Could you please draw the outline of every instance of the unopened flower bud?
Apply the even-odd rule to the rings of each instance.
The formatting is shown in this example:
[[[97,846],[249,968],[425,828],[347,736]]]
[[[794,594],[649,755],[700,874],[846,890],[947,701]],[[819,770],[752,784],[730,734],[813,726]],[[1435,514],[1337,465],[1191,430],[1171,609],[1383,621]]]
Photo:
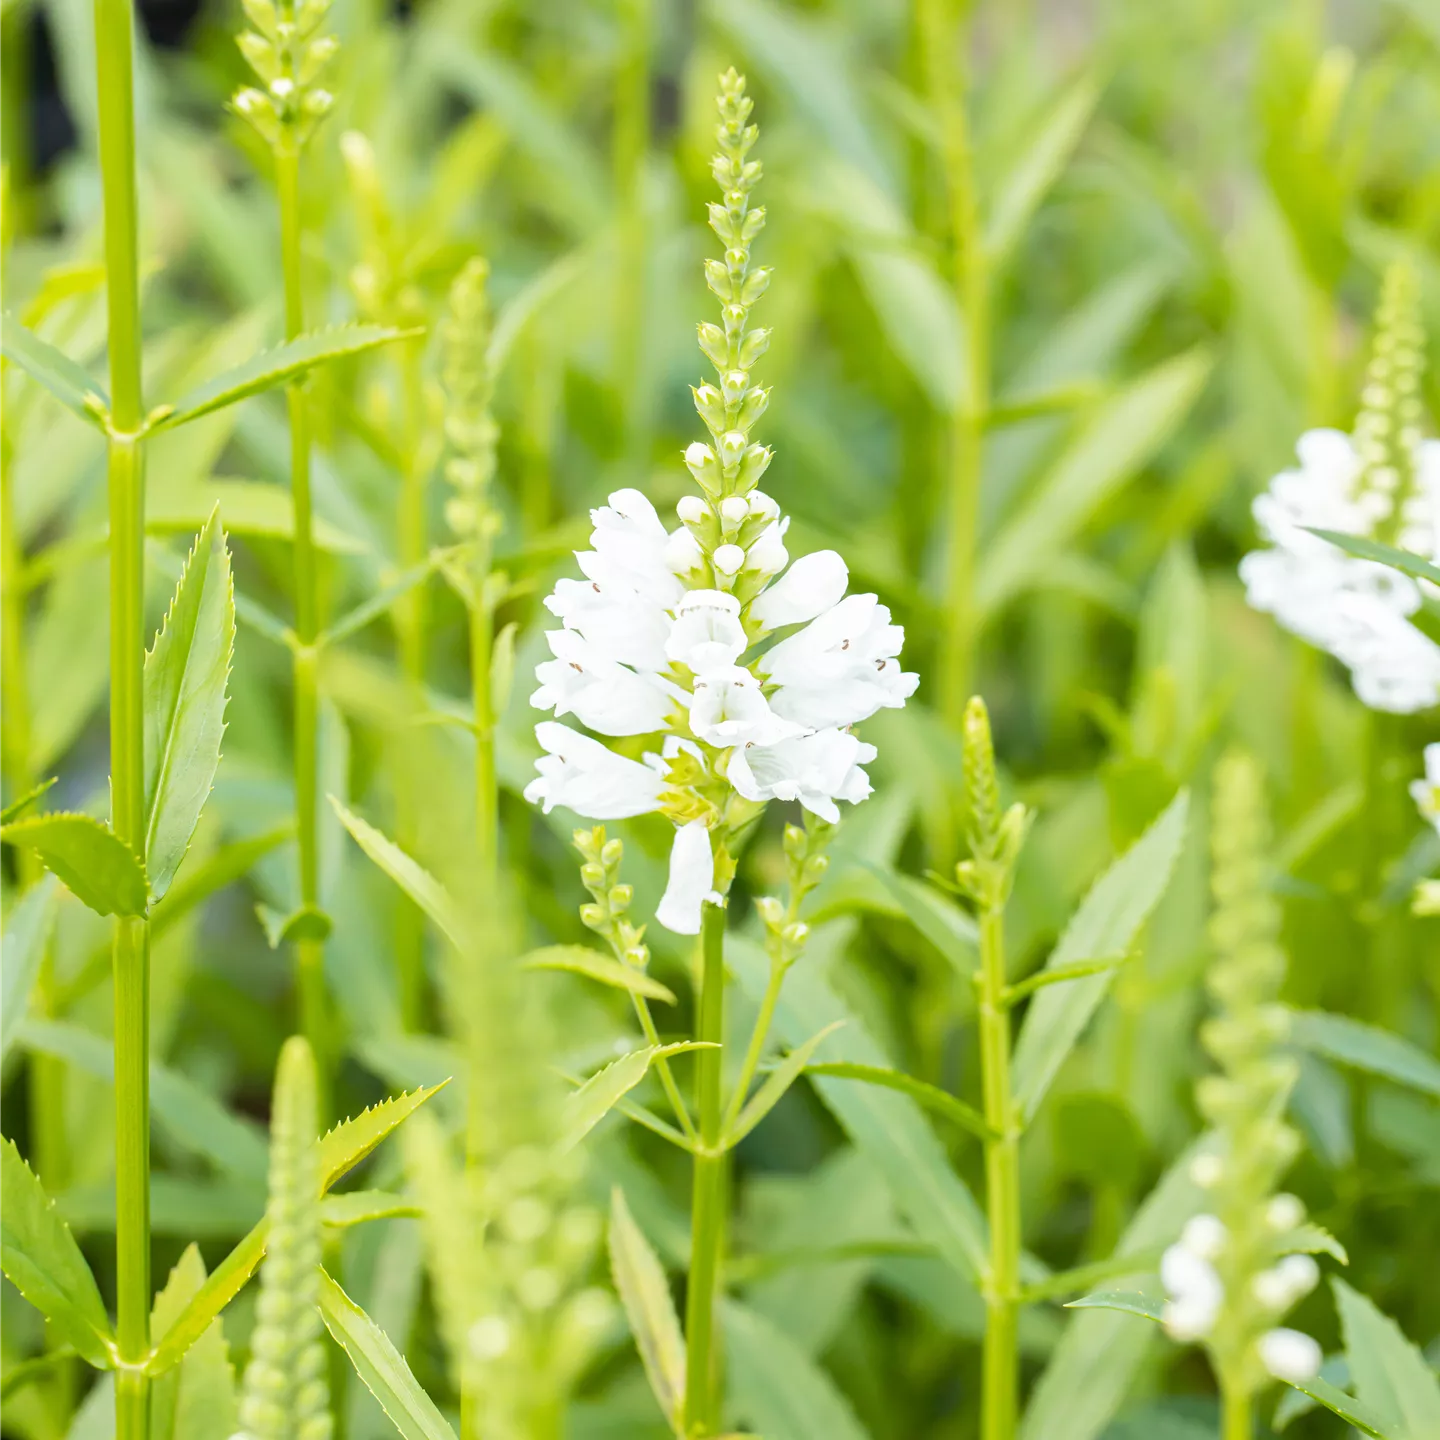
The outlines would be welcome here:
[[[592,890],[597,889],[605,883],[606,875],[602,865],[592,862],[587,862],[581,866],[581,879],[586,888]]]
[[[781,512],[778,503],[772,497],[757,490],[751,493],[747,498],[751,516],[773,519],[777,518]],[[765,448],[757,446],[751,449],[759,450]],[[745,464],[749,465],[748,451]]]
[[[1228,1239],[1226,1226],[1217,1217],[1207,1214],[1200,1214],[1191,1218],[1182,1229],[1180,1243],[1193,1253],[1206,1260],[1214,1260],[1223,1251]]]
[[[618,884],[610,889],[607,899],[612,912],[617,913],[625,911],[633,900],[633,887],[628,884]]]
[[[718,547],[712,556],[715,567],[722,575],[733,576],[741,569],[745,561],[745,550],[731,542]]]
[[[722,520],[726,529],[732,530],[739,527],[749,515],[749,508],[745,499],[738,496],[730,496],[721,502],[720,509]]]
[[[810,928],[804,922],[796,921],[786,926],[782,933],[784,940],[792,947],[802,946],[808,938]]]
[[[749,374],[743,368],[724,372],[720,377],[722,391],[727,407],[731,407],[739,403],[745,392],[749,383]]]
[[[756,444],[748,447],[741,461],[739,473],[739,482],[742,488],[748,490],[757,484],[768,468],[774,454],[768,446]],[[778,504],[772,513],[779,514]]]
[[[701,523],[708,512],[708,508],[698,496],[686,495],[677,502],[676,511],[681,521],[688,525],[695,525]],[[708,447],[691,446],[691,449],[702,448],[709,455]]]
[[[737,429],[721,434],[719,442],[721,463],[727,470],[741,461],[746,449],[746,435]]]
[[[764,924],[772,930],[778,930],[783,922],[785,911],[783,906],[777,898],[768,896],[759,899],[756,903],[756,908]]]
[[[624,851],[623,841],[615,837],[605,842],[601,850],[601,863],[609,869],[613,869],[621,863]]]
[[[1266,1223],[1274,1233],[1284,1234],[1292,1231],[1304,1222],[1306,1212],[1303,1202],[1296,1196],[1286,1191],[1272,1197],[1268,1203],[1265,1215]]]
[[[1266,1370],[1275,1378],[1292,1383],[1302,1382],[1314,1378],[1319,1372],[1323,1357],[1319,1346],[1312,1337],[1292,1329],[1280,1328],[1266,1332],[1258,1342],[1259,1357]]]
[[[605,911],[600,905],[593,903],[586,903],[580,907],[579,913],[582,921],[588,928],[597,929],[604,926],[606,919]]]

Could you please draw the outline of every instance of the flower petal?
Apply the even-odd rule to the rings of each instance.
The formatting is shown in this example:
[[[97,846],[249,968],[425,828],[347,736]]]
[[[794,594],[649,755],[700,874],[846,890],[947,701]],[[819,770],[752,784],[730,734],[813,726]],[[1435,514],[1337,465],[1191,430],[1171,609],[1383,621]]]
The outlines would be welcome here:
[[[697,820],[677,829],[672,843],[668,885],[656,911],[656,921],[676,934],[694,935],[700,933],[703,902],[713,893],[714,863],[710,835],[705,822]]]

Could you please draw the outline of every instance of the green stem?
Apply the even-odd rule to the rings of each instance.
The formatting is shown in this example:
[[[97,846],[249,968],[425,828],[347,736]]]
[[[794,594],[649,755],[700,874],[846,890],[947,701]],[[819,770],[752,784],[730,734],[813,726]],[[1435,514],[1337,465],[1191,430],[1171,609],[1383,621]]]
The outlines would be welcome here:
[[[1222,1384],[1222,1440],[1253,1440],[1253,1427],[1250,1390],[1243,1386]]]
[[[1011,1090],[1009,1012],[1004,1002],[1005,960],[1002,905],[996,904],[984,907],[980,919],[979,1027],[985,1119],[994,1135],[985,1141],[985,1166],[990,1244],[989,1267],[985,1285],[987,1320],[983,1349],[982,1440],[1013,1440],[1018,1410],[1017,1318],[1019,1305],[1020,1207],[1018,1156],[1019,1127]]]
[[[733,1127],[743,1107],[760,1062],[773,1020],[787,968],[772,960],[767,985],[736,1084],[727,1108],[721,1134],[727,1134]]]
[[[698,1140],[698,1133],[674,1078],[673,1070],[667,1057],[661,1056],[655,1060],[654,1065],[681,1130],[688,1139],[694,1142]],[[646,997],[632,992],[632,998],[637,1016],[648,1044],[656,1048],[662,1043]],[[624,963],[623,956],[617,954],[617,959]]]
[[[696,1104],[701,1148],[693,1162],[691,1248],[686,1304],[686,1335],[687,1357],[684,1427],[687,1436],[710,1436],[718,1433],[721,1361],[716,1324],[717,1300],[725,1247],[726,1160],[719,1143],[722,1132],[722,1049],[724,1030],[724,946],[725,908],[707,902],[703,907],[701,974],[695,1038],[718,1047],[696,1052]]]
[[[474,593],[469,606],[471,675],[475,730],[476,814],[478,860],[481,883],[489,891],[497,881],[498,852],[498,785],[495,756],[495,715],[491,673],[492,665],[494,616],[486,595],[490,570],[488,541],[482,539],[477,542],[477,554],[471,580]]]
[[[309,419],[305,381],[298,381],[286,388],[291,444],[291,483],[294,514],[293,568],[296,644],[293,669],[294,775],[301,908],[319,908],[318,785],[318,692],[316,639],[319,632],[320,608],[318,554],[314,540]],[[280,223],[286,340],[304,332],[304,308],[299,146],[287,131],[273,150]],[[296,965],[301,1027],[316,1057],[322,1109],[328,1109],[329,1075],[323,941],[296,941]]]
[[[980,220],[968,119],[954,59],[954,41],[947,0],[919,0],[918,16],[931,102],[939,118],[950,229],[954,246],[954,291],[965,347],[960,393],[954,399],[949,428],[949,471],[943,489],[948,562],[944,603],[945,627],[941,640],[939,694],[941,713],[958,727],[969,693],[980,620],[973,594],[985,433],[991,399],[988,268]]]
[[[397,519],[399,560],[403,571],[423,563],[426,555],[426,476],[422,462],[422,433],[424,421],[422,341],[403,344],[400,358],[403,408],[402,467]],[[403,896],[397,904],[395,941],[402,1024],[411,1031],[423,1028],[425,1001],[425,918],[419,907]],[[396,608],[401,669],[418,704],[425,686],[429,605],[427,585],[424,581],[413,587]],[[419,833],[418,801],[412,774],[407,768],[401,776],[398,809],[398,838],[402,846],[413,853]]]
[[[110,727],[112,823],[116,833],[142,855],[145,836],[143,681],[144,653],[144,513],[142,343],[139,291],[138,206],[135,164],[132,33],[133,17],[128,0],[95,0],[98,142],[103,198],[111,407],[108,448],[110,600]],[[117,1337],[123,1383],[117,1385],[116,1440],[148,1440],[149,1381],[138,1368],[148,1354],[150,1301],[148,921],[143,917],[118,917],[114,926]]]
[[[647,390],[640,382],[645,319],[646,221],[644,197],[645,165],[650,129],[651,0],[625,0],[626,48],[616,80],[616,104],[613,139],[613,159],[619,218],[617,241],[620,259],[616,325],[617,349],[617,389],[625,404],[627,457],[632,465],[643,465],[647,457],[650,413]]]

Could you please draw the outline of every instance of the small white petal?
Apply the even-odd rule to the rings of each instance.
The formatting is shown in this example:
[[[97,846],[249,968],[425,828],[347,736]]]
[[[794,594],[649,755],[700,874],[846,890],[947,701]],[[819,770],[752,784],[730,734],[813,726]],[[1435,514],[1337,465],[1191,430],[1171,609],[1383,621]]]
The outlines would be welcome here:
[[[730,496],[721,502],[720,509],[722,517],[729,526],[738,526],[748,517],[749,507],[746,500],[737,496]]]
[[[587,819],[602,820],[628,818],[656,810],[665,782],[663,771],[618,755],[593,738],[555,721],[545,721],[535,727],[536,738],[547,753],[536,762],[537,775],[523,792],[528,802],[541,804],[547,814],[558,804]]]
[[[693,495],[685,495],[677,503],[676,509],[678,517],[687,524],[698,524],[703,520],[707,512],[706,504],[698,497]]]
[[[848,580],[848,570],[843,560],[836,551],[827,550],[813,553],[797,559],[784,574],[751,603],[750,617],[769,630],[810,621],[839,603],[844,596]]]
[[[1286,1328],[1279,1328],[1264,1333],[1258,1343],[1258,1352],[1265,1369],[1275,1378],[1293,1383],[1309,1380],[1319,1373],[1323,1357],[1319,1346],[1313,1338],[1301,1332]]]
[[[720,573],[728,576],[736,574],[745,563],[746,553],[741,547],[732,543],[728,543],[717,547],[712,558],[716,568]]]
[[[703,902],[713,893],[713,854],[709,832],[704,822],[697,820],[677,829],[672,844],[667,888],[656,911],[656,920],[675,934],[695,935],[700,931]]]

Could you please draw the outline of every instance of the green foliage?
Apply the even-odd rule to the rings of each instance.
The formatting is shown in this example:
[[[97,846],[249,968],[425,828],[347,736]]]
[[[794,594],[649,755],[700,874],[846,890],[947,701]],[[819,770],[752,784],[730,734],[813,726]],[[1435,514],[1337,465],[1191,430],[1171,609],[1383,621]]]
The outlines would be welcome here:
[[[0,829],[0,839],[30,850],[83,902],[99,915],[139,916],[145,914],[150,898],[145,866],[127,844],[107,825],[87,815],[53,812],[14,820]]]

